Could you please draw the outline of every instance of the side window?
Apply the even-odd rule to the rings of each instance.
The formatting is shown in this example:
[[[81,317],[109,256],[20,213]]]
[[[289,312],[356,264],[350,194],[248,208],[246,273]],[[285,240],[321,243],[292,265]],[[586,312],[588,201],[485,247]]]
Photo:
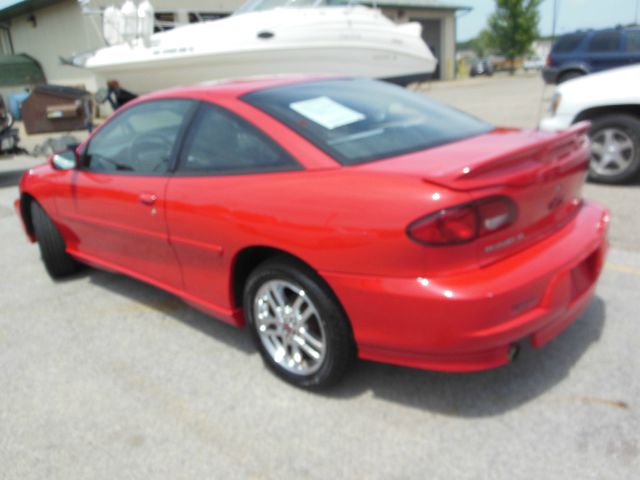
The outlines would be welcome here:
[[[167,171],[175,141],[185,117],[194,103],[190,100],[170,99],[166,100],[153,100],[130,107],[118,115],[100,130],[90,142],[84,154],[84,168],[89,171],[146,174],[160,174]]]
[[[585,34],[569,34],[561,37],[556,43],[553,48],[553,53],[563,54],[571,52],[575,50],[582,42],[585,37]]]
[[[299,169],[300,165],[283,150],[255,127],[230,112],[210,104],[203,104],[194,125],[190,130],[178,171],[184,173],[238,174],[293,170]]]
[[[588,52],[603,53],[617,51],[620,47],[620,33],[617,31],[609,31],[607,32],[602,32],[594,34],[588,45]]]
[[[629,52],[640,52],[640,30],[633,30],[631,31],[627,31],[625,35],[626,35],[626,45],[627,43],[626,50]]]

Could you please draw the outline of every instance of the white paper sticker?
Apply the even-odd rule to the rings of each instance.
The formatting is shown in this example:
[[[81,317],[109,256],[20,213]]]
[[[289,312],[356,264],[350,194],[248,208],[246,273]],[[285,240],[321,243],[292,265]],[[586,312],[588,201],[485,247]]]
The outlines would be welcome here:
[[[289,107],[298,113],[327,129],[332,130],[336,128],[357,122],[366,118],[365,115],[339,103],[326,96],[291,103]]]

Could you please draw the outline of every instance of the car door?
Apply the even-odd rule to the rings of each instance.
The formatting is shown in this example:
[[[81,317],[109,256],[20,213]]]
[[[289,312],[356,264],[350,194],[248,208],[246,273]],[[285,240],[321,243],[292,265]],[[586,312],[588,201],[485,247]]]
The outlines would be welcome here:
[[[64,209],[70,214],[78,240],[78,253],[85,258],[118,268],[145,280],[171,288],[182,288],[180,268],[168,240],[165,205],[165,193],[172,156],[176,155],[176,145],[184,124],[196,104],[190,100],[178,99],[164,99],[144,102],[128,108],[111,120],[94,135],[81,154],[81,165],[72,178],[70,201],[74,204]]]
[[[625,31],[624,36],[624,48],[626,52],[627,58],[627,63],[632,64],[640,63],[640,29],[634,29]]]
[[[618,30],[608,30],[594,33],[588,43],[586,52],[588,61],[591,65],[593,73],[599,71],[622,66],[627,64],[627,56],[621,47],[621,32]]]
[[[273,218],[270,214],[270,205],[263,204],[256,208],[253,197],[259,189],[274,188],[274,201],[277,201],[278,182],[295,181],[296,171],[303,167],[257,128],[229,111],[209,103],[202,103],[186,137],[176,172],[169,181],[166,196],[167,221],[170,234],[170,240],[182,267],[185,293],[222,320],[231,321],[232,308],[229,292],[229,274],[233,254],[246,239],[261,229],[264,223],[273,224]],[[255,213],[261,209],[265,213]]]

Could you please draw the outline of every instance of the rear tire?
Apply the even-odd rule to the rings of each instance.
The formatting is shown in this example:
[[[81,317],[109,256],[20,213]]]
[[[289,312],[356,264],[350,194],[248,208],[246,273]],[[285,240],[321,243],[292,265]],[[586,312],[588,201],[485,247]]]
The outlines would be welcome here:
[[[38,203],[34,201],[31,204],[31,215],[35,234],[41,254],[42,259],[46,269],[50,276],[55,279],[70,275],[78,270],[78,264],[66,251],[64,239],[49,217]]]
[[[303,264],[287,257],[278,257],[264,261],[252,272],[245,286],[243,302],[245,316],[254,342],[267,366],[281,378],[294,385],[309,389],[321,389],[337,382],[346,374],[354,358],[355,348],[347,318],[334,296],[318,276]]]
[[[640,119],[624,114],[612,114],[596,118],[593,122],[589,134],[592,144],[588,178],[595,182],[610,184],[619,184],[627,182],[637,177],[640,170]]]

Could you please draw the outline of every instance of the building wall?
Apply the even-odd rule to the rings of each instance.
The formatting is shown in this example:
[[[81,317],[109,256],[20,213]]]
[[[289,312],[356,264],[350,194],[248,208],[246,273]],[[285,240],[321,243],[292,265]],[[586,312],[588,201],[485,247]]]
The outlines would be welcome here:
[[[540,58],[545,59],[550,53],[553,44],[553,40],[547,39],[542,40],[537,40],[533,42],[532,49],[533,53]]]
[[[81,69],[61,64],[60,58],[102,47],[104,43],[102,39],[100,16],[85,16],[76,0],[66,0],[52,6],[38,10],[31,14],[22,15],[12,19],[10,23],[11,34],[15,53],[26,53],[37,59],[41,64],[49,82],[70,85],[82,85],[93,91],[100,87],[96,83],[94,75]],[[231,12],[244,2],[240,0],[189,0],[178,3],[174,0],[152,0],[156,12],[179,12],[185,21],[189,21],[187,12]],[[118,3],[112,0],[93,0],[89,8],[94,9]],[[4,49],[4,41],[0,30],[0,49]],[[35,25],[29,19],[32,14],[35,19]]]
[[[243,4],[245,0],[188,0],[184,1],[168,0],[151,0],[154,10],[159,13],[166,12],[177,13],[178,21],[184,23],[188,22],[188,12],[225,13],[230,14]],[[124,1],[104,0],[94,0],[90,3],[93,8],[104,7],[115,4],[120,5]]]
[[[10,36],[10,31],[8,27],[3,24],[0,24],[0,54],[9,54],[13,53],[12,48]]]
[[[94,26],[91,20],[83,15],[76,0],[67,0],[58,4],[38,10],[31,14],[22,15],[11,20],[10,26],[14,49],[15,53],[27,53],[39,61],[49,82],[70,85],[83,85],[92,90],[96,87],[94,75],[81,69],[61,64],[60,56],[69,56],[74,53],[92,50],[102,45],[102,41],[99,32],[100,25],[97,21]],[[28,20],[32,14],[35,22]]]
[[[151,0],[152,5],[156,11],[176,11],[180,10],[184,11],[193,12],[232,12],[245,2],[242,0],[183,0],[179,1],[173,0]],[[96,7],[124,3],[111,0],[92,0],[91,6]]]
[[[439,54],[439,63],[440,79],[445,80],[450,80],[455,78],[455,55],[456,21],[455,12],[451,10],[438,10],[432,9],[428,10],[422,9],[382,8],[383,13],[393,20],[400,23],[406,22],[410,20],[436,20],[440,22],[440,44],[441,48]]]

